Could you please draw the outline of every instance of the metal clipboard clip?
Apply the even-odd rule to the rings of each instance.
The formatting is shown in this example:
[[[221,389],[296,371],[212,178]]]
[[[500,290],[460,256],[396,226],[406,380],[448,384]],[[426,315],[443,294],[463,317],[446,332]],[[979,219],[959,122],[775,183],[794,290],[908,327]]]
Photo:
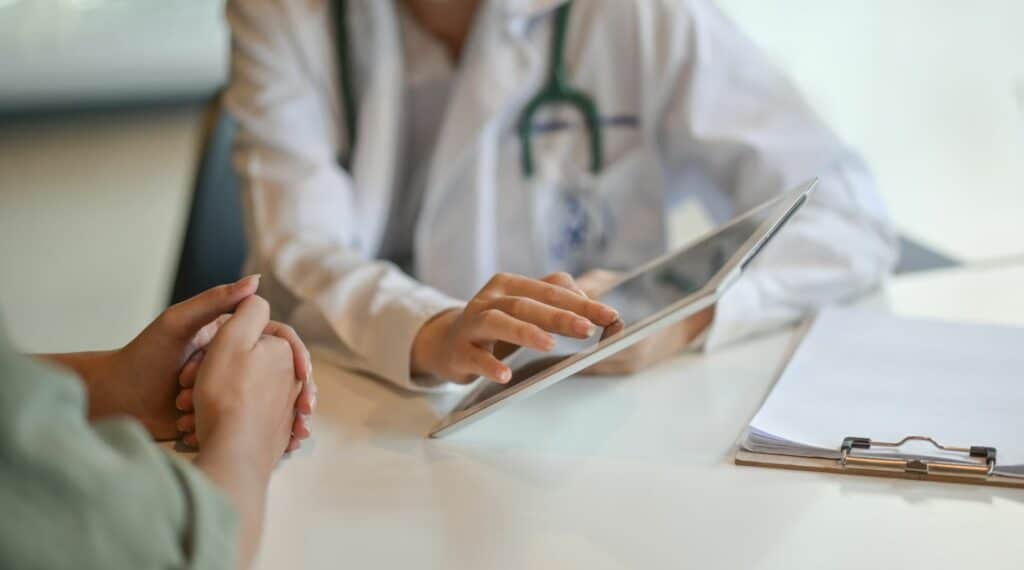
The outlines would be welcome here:
[[[883,442],[861,437],[845,437],[840,448],[841,457],[838,461],[843,469],[852,468],[863,468],[888,471],[893,471],[924,476],[938,475],[960,477],[975,477],[986,478],[992,475],[996,465],[997,448],[984,446],[959,447],[942,445],[930,437],[920,436],[908,436],[897,442]],[[964,453],[977,461],[972,464],[963,464],[940,461],[916,459],[889,458],[855,455],[853,450],[868,450],[874,447],[898,448],[910,441],[920,441],[929,443],[939,450]]]

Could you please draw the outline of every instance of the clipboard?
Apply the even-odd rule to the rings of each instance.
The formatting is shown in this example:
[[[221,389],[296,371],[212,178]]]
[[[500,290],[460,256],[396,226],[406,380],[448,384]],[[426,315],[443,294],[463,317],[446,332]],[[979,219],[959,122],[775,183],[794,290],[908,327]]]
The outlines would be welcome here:
[[[994,473],[997,462],[997,451],[995,447],[981,446],[958,447],[942,445],[930,437],[910,435],[897,442],[874,441],[863,437],[846,437],[838,448],[839,458],[834,459],[760,453],[739,448],[734,459],[735,465],[865,476],[1014,488],[1024,488],[1024,478],[1010,477]],[[881,447],[895,449],[910,441],[927,442],[944,451],[962,453],[971,459],[970,463],[956,463],[912,458],[867,456],[860,451]]]
[[[929,481],[1011,488],[1024,488],[1024,478],[995,473],[998,457],[997,447],[986,445],[954,446],[944,445],[932,437],[921,435],[909,435],[898,441],[882,441],[848,434],[836,435],[835,446],[815,444],[822,451],[832,448],[834,452],[825,452],[826,457],[807,455],[774,453],[770,451],[751,451],[738,444],[734,459],[735,465],[828,473],[840,475],[853,475],[923,481]],[[803,321],[799,326],[776,374],[776,385],[789,366],[799,347],[804,343],[819,315]],[[899,454],[899,448],[908,442],[929,445],[942,452],[941,457],[964,456],[960,462],[922,459],[919,454]],[[880,448],[894,453],[884,455],[867,453],[874,448]],[[771,397],[770,392],[762,406]]]

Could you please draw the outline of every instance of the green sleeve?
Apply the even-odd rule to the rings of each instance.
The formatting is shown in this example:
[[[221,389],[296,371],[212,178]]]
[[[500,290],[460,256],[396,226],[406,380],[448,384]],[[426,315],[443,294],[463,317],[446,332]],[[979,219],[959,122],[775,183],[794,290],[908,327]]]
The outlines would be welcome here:
[[[0,332],[0,513],[0,568],[73,568],[79,570],[106,569],[231,568],[235,567],[237,515],[220,492],[193,467],[157,447],[139,423],[126,419],[110,420],[93,425],[87,422],[85,394],[79,380],[13,353]]]

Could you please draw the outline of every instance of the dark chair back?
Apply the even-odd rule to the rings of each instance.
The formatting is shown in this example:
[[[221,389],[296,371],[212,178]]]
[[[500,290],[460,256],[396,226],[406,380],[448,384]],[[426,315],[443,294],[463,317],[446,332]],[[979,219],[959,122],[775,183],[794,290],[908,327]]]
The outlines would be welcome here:
[[[238,179],[233,168],[231,157],[236,125],[230,115],[218,109],[211,129],[203,145],[184,239],[171,298],[172,304],[188,298],[216,285],[233,282],[240,277],[246,254],[246,245]]]
[[[900,258],[894,273],[900,274],[955,267],[962,264],[955,259],[903,235],[900,239]]]

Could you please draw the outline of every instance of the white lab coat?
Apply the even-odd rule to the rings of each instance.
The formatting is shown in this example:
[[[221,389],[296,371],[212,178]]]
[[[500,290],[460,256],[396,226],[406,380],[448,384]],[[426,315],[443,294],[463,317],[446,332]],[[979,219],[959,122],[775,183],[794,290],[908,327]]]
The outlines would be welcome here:
[[[666,194],[678,191],[699,197],[720,223],[815,175],[821,179],[817,193],[719,303],[705,345],[708,349],[793,320],[812,308],[863,292],[877,285],[896,263],[896,239],[864,163],[819,122],[791,85],[715,7],[704,0],[576,0],[571,11],[565,59],[574,84],[594,98],[603,117],[611,119],[605,130],[605,167],[597,176],[590,175],[586,129],[577,126],[535,135],[536,176],[523,176],[517,122],[522,107],[537,92],[548,73],[553,0],[483,0],[466,46],[436,147],[415,232],[415,279],[377,257],[393,197],[400,192],[394,173],[403,156],[400,135],[403,53],[396,5],[388,0],[350,0],[350,43],[357,79],[359,135],[350,173],[337,164],[348,149],[329,0],[236,0],[227,5],[233,33],[232,74],[225,104],[241,125],[235,160],[244,188],[252,270],[264,273],[264,290],[279,317],[291,321],[314,342],[332,339],[343,363],[416,390],[429,382],[409,377],[410,346],[420,326],[433,315],[471,297],[494,273],[504,271],[539,276],[580,261],[558,256],[559,187],[571,182],[598,203],[596,220],[609,235],[605,249],[584,261],[588,266],[624,269],[663,253],[666,247]],[[573,114],[555,110],[541,120],[572,120]]]

